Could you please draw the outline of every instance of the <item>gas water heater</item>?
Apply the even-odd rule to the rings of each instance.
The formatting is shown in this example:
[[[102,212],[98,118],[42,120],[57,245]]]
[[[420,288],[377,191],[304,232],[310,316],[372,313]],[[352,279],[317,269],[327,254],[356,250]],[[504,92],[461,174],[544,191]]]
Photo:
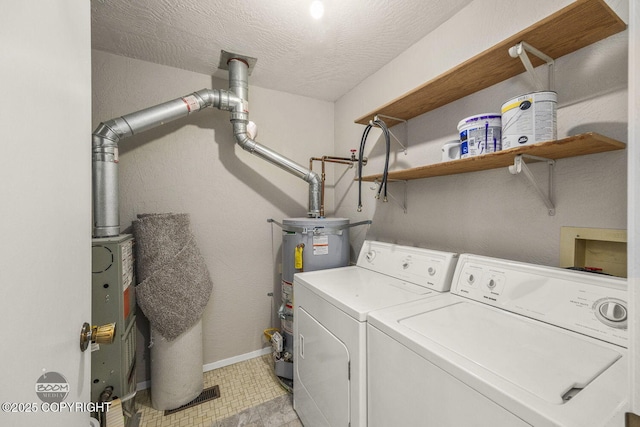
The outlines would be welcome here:
[[[286,379],[293,379],[293,304],[294,300],[293,277],[295,273],[347,266],[350,260],[349,229],[352,226],[347,218],[292,218],[283,220],[282,224],[277,224],[282,227],[282,303],[278,313],[281,320],[281,330],[284,341],[281,357],[276,358],[275,365],[276,375]]]

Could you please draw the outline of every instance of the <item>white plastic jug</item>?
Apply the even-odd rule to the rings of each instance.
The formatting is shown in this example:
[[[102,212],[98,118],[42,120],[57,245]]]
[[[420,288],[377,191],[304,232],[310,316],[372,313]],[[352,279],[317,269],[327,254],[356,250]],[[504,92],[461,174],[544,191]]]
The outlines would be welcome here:
[[[460,140],[448,142],[442,146],[442,162],[445,162],[458,159],[460,158]]]

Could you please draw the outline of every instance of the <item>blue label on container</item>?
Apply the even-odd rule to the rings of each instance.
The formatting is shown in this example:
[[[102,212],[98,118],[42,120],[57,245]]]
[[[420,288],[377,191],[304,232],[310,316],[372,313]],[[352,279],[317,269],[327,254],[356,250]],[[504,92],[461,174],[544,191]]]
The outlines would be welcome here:
[[[467,155],[469,152],[468,147],[468,143],[466,140],[461,143],[460,148],[461,156]]]

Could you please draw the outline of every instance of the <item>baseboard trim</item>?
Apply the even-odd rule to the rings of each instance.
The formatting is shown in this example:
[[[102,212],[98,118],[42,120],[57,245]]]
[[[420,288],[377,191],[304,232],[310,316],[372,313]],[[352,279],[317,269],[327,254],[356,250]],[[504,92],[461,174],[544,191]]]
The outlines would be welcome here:
[[[262,356],[268,354],[272,352],[271,345],[262,349],[229,358],[207,364],[203,365],[203,373],[206,372],[235,364],[241,362]],[[137,391],[148,389],[151,385],[151,380],[146,381],[137,383]]]
[[[258,357],[260,357],[266,354],[270,354],[272,351],[272,347],[270,346],[262,349],[229,358],[203,365],[203,372],[207,372],[212,370],[217,369],[231,365]]]

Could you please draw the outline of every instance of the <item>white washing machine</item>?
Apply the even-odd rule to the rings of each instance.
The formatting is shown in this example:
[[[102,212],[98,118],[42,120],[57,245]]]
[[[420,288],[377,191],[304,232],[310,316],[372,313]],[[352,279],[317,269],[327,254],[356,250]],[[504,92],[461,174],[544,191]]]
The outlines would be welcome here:
[[[455,254],[365,240],[358,258],[357,265],[353,266],[294,274],[294,407],[304,425],[312,427],[325,426],[367,426],[366,370],[367,358],[366,316],[370,311],[431,297],[449,289],[457,258]]]
[[[628,385],[626,280],[607,276],[532,265],[465,254],[460,257],[449,294],[370,313],[368,321],[368,417],[370,426],[490,426],[494,427],[541,426],[624,426],[624,413],[628,406]]]

